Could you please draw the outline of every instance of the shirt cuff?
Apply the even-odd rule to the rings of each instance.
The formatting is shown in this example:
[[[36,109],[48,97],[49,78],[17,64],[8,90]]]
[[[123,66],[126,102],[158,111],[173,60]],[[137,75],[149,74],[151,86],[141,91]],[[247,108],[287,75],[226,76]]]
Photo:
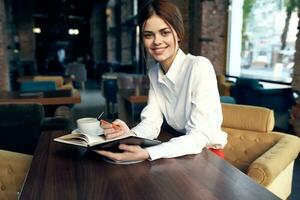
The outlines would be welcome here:
[[[159,159],[163,157],[161,153],[162,149],[161,145],[157,145],[155,146],[144,148],[147,150],[149,154],[149,159],[147,160],[153,161]]]

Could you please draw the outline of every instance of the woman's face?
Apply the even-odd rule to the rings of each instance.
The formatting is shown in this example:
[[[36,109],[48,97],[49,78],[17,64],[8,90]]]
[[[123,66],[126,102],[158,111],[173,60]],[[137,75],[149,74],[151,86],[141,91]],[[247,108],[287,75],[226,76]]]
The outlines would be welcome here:
[[[144,45],[148,53],[166,69],[168,69],[171,65],[176,55],[176,53],[178,49],[178,37],[176,33],[173,28],[164,22],[160,17],[155,14],[145,21],[143,32],[143,39]]]

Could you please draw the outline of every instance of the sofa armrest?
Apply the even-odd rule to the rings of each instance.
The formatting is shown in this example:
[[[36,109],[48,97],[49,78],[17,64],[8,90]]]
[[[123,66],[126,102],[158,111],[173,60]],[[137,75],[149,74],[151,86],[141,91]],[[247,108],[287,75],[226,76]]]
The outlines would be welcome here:
[[[275,145],[262,155],[258,158],[249,166],[247,174],[252,178],[258,183],[264,186],[266,186],[272,182],[276,178],[278,174],[286,168],[292,161],[296,159],[300,150],[300,139],[295,136],[285,134]]]

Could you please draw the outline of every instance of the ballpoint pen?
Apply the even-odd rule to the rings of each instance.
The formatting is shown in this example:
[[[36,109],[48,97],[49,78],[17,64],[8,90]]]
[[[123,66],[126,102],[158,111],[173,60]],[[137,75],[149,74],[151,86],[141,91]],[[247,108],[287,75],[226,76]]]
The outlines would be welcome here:
[[[100,125],[103,124],[111,124],[112,126],[112,128],[117,129],[121,128],[119,126],[108,122],[102,119],[101,118],[104,113],[103,111],[97,118],[98,121],[100,121]]]
[[[102,119],[100,120],[100,124],[108,124],[112,125],[112,128],[117,129],[121,128],[120,127],[120,126],[110,123]]]

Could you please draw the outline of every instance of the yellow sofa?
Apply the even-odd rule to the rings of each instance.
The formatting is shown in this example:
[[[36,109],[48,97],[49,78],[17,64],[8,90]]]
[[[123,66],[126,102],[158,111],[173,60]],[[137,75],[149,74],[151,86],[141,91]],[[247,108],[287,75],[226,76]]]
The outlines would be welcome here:
[[[266,188],[282,199],[287,199],[291,192],[294,161],[297,157],[300,150],[300,139],[296,136],[286,134],[272,131],[274,124],[274,114],[272,110],[260,107],[231,104],[222,104],[223,116],[222,129],[228,133],[228,142],[224,149],[225,159],[226,160]]]
[[[32,156],[30,155],[2,150],[0,150],[0,185],[0,199],[3,200],[10,200],[17,199],[22,186],[30,166],[32,160]]]

